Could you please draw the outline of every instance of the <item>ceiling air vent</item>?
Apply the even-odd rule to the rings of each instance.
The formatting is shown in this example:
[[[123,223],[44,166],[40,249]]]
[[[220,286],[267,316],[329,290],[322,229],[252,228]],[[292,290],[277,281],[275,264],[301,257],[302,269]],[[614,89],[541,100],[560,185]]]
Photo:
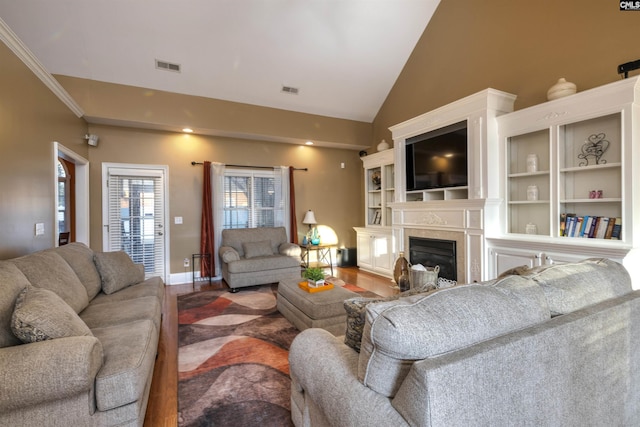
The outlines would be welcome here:
[[[283,86],[282,88],[282,92],[297,95],[299,91],[299,89],[297,88],[287,86]]]
[[[156,68],[159,69],[176,72],[180,72],[180,65],[178,64],[171,63],[166,61],[158,60],[156,58]]]

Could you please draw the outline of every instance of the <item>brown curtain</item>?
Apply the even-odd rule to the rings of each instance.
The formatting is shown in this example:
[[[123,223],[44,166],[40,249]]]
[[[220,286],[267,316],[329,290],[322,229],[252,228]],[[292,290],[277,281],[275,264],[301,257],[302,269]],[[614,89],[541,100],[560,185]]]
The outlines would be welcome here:
[[[215,276],[214,243],[214,230],[212,204],[211,173],[211,161],[205,161],[204,164],[202,204],[201,231],[200,253],[203,255],[208,253],[208,257],[202,257],[200,269],[201,277],[211,277]]]
[[[294,167],[290,166],[289,169],[289,178],[290,216],[290,231],[291,235],[290,239],[292,243],[298,244],[297,224],[295,204],[295,193],[293,173],[294,173]]]

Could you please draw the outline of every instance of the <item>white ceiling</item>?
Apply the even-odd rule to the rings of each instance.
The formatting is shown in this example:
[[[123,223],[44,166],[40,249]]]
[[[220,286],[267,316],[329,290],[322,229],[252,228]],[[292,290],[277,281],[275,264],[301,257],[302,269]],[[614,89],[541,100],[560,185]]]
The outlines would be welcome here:
[[[245,103],[340,118],[372,122],[436,9],[438,0],[58,0],[0,0],[0,17],[37,58],[50,73]],[[155,59],[181,64],[181,73],[155,69]],[[298,96],[282,92],[282,85],[299,88]]]

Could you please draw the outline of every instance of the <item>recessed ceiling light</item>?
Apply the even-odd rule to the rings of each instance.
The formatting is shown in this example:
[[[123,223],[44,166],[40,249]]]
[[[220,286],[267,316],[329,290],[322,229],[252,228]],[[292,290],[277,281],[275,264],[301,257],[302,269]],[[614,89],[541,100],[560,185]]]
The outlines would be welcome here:
[[[182,131],[186,133],[193,133],[193,129],[189,128],[183,128]]]
[[[308,145],[312,145],[315,144],[311,141],[306,141],[305,144]]]

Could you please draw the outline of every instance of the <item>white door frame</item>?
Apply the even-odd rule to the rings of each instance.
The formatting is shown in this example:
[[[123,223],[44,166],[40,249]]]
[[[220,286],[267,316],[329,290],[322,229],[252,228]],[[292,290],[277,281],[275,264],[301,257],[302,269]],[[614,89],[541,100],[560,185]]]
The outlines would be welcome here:
[[[113,168],[122,169],[129,169],[132,171],[131,175],[135,176],[135,170],[161,170],[164,176],[163,183],[164,200],[163,225],[163,233],[165,254],[164,267],[165,265],[163,281],[168,284],[170,273],[170,249],[169,245],[170,239],[169,214],[169,173],[167,165],[132,164],[126,163],[102,163],[102,250],[106,251],[109,246],[108,234],[105,231],[108,225],[109,213],[108,215],[109,198],[109,194],[107,185],[109,169]]]
[[[53,202],[54,208],[54,220],[52,228],[54,237],[55,246],[58,246],[57,232],[58,228],[57,220],[58,216],[58,179],[57,170],[58,156],[75,163],[75,241],[83,243],[89,246],[90,242],[90,219],[89,196],[89,161],[83,157],[56,141],[53,141],[53,168],[54,198]]]

